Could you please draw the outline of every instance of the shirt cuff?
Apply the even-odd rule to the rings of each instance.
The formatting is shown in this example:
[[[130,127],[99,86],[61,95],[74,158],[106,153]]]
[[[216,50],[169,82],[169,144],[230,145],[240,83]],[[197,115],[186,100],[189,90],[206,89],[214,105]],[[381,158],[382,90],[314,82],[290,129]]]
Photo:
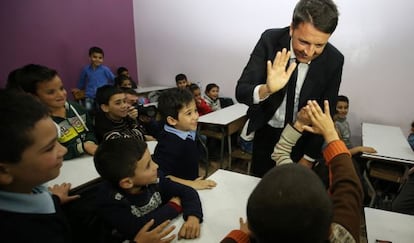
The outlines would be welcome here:
[[[244,232],[240,230],[232,230],[226,237],[226,238],[230,238],[236,241],[237,242],[249,242],[249,235]]]
[[[327,165],[329,165],[329,164],[333,158],[340,154],[349,154],[350,157],[351,155],[349,151],[346,146],[342,140],[334,140],[328,144],[323,152],[324,157]]]
[[[182,207],[179,205],[171,201],[170,201],[167,203],[179,213],[183,212],[182,211]]]
[[[269,95],[262,99],[261,100],[259,96],[259,92],[260,86],[263,84],[260,84],[256,86],[253,93],[253,104],[257,104],[262,101],[268,98],[269,96]]]

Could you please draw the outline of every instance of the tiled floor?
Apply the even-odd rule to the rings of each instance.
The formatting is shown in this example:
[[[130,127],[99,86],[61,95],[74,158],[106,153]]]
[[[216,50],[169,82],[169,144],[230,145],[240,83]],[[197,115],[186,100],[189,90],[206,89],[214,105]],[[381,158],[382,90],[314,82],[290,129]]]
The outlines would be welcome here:
[[[238,161],[232,161],[232,166],[231,171],[234,171],[240,173],[247,174],[247,161],[236,160]],[[364,219],[362,216],[361,223],[361,228],[360,243],[367,243],[366,230]],[[210,165],[208,169],[208,173],[207,177],[212,174],[220,167],[220,163],[216,161],[210,161]],[[203,164],[200,164],[199,173],[199,175],[205,176],[205,167],[207,167]],[[224,161],[223,168],[227,168],[228,166],[228,161]]]

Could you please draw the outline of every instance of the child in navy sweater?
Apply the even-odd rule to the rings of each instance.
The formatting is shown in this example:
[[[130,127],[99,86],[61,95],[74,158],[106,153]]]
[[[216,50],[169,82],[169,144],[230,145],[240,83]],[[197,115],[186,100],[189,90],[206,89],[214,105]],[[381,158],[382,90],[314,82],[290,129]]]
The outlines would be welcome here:
[[[154,159],[159,165],[161,170],[174,181],[190,186],[196,189],[207,189],[215,187],[216,183],[211,180],[203,180],[198,173],[198,163],[201,158],[201,152],[197,142],[196,132],[197,128],[198,118],[199,117],[194,99],[191,93],[186,89],[181,89],[175,88],[162,93],[158,101],[158,110],[165,123],[164,128],[158,139],[158,143],[154,152]]]
[[[140,140],[133,138],[125,138],[121,137],[107,140],[100,145],[94,157],[95,166],[98,172],[105,181],[101,186],[97,198],[97,206],[100,212],[101,217],[113,228],[123,236],[125,241],[133,238],[139,229],[143,227],[145,223],[153,219],[155,225],[160,225],[163,221],[173,219],[182,213],[185,221],[178,234],[178,238],[185,238],[190,239],[199,237],[200,231],[200,225],[203,216],[202,212],[201,203],[197,192],[190,187],[174,182],[169,179],[157,174],[158,165],[152,160],[146,143]]]

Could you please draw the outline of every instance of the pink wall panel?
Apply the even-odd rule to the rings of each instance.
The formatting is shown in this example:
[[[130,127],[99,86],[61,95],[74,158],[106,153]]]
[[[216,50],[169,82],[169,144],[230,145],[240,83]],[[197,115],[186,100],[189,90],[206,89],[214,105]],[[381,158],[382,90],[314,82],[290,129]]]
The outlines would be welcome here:
[[[134,26],[132,0],[73,0],[69,1],[57,0],[21,0],[17,1],[0,1],[0,25],[1,29],[0,48],[0,87],[4,87],[7,76],[10,71],[29,63],[41,64],[56,69],[62,78],[67,89],[75,88],[82,67],[88,63],[88,49],[92,46],[98,46],[104,49],[105,55],[104,63],[115,73],[118,66],[126,66],[135,80],[137,79],[137,67],[134,34]]]

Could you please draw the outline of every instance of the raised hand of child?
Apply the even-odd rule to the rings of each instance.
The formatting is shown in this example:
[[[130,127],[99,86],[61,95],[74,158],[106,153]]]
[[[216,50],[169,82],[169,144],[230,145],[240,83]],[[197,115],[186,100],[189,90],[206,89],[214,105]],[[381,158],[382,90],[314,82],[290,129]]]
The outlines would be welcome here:
[[[323,112],[318,103],[314,100],[312,101],[308,101],[306,108],[308,115],[312,122],[312,126],[307,126],[309,125],[304,126],[304,130],[317,134],[323,135],[327,143],[331,142],[331,141],[339,139],[339,137],[336,131],[334,123],[330,115],[329,103],[326,99],[324,102],[324,106],[325,112]]]
[[[214,188],[217,184],[215,181],[206,179],[205,181],[203,178],[204,177],[200,177],[198,178],[192,182],[192,187],[197,190],[210,189]]]
[[[48,187],[48,190],[53,194],[59,197],[62,205],[63,204],[64,204],[77,199],[80,198],[80,195],[76,195],[70,196],[68,195],[71,187],[71,183],[63,183],[59,185],[57,184],[56,184],[50,187]]]
[[[184,238],[185,239],[191,239],[198,238],[200,234],[200,225],[199,220],[197,217],[193,216],[188,216],[187,220],[184,222],[178,234],[178,239]]]
[[[296,120],[294,124],[293,123],[294,128],[298,130],[299,132],[303,132],[304,128],[302,128],[306,125],[310,125],[311,123],[310,117],[308,116],[307,112],[306,107],[303,107],[297,114]]]
[[[167,243],[172,242],[176,235],[172,235],[164,239],[162,239],[172,232],[175,228],[175,226],[173,225],[166,229],[167,226],[170,222],[170,220],[167,220],[162,223],[152,230],[150,232],[149,230],[154,223],[154,220],[152,219],[141,228],[137,234],[134,239],[134,242],[143,243]]]
[[[248,227],[247,220],[245,222],[241,216],[239,219],[240,227],[240,231],[241,231],[247,234],[248,235],[250,235],[250,231]]]

